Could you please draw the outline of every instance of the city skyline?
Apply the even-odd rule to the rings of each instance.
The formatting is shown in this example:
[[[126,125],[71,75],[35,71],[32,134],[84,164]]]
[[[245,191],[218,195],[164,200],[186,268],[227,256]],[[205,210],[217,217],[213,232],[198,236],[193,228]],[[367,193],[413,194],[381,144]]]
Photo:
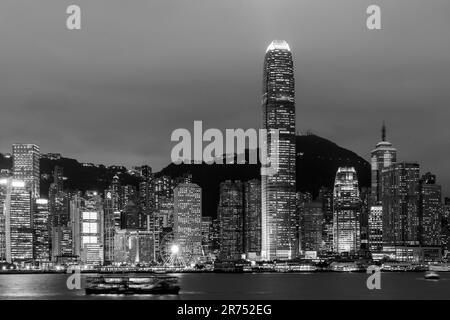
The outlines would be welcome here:
[[[16,36],[5,36],[5,52],[0,59],[6,73],[14,76],[2,78],[0,102],[5,107],[5,116],[0,120],[1,152],[9,152],[9,144],[18,141],[35,143],[41,146],[43,152],[57,152],[80,161],[131,166],[148,163],[157,171],[170,162],[170,130],[187,126],[194,120],[204,117],[209,127],[258,127],[260,121],[253,115],[259,104],[262,51],[273,38],[285,38],[294,51],[294,59],[300,66],[296,90],[302,94],[299,103],[303,117],[297,117],[298,128],[303,132],[310,130],[356,152],[365,159],[369,158],[368,144],[378,140],[378,128],[385,119],[389,129],[389,139],[400,151],[398,157],[403,161],[418,161],[425,171],[434,171],[445,191],[450,190],[450,170],[446,165],[446,143],[450,134],[445,123],[449,98],[447,92],[448,44],[438,40],[445,35],[449,21],[443,16],[445,1],[434,1],[428,4],[418,1],[383,3],[383,31],[369,34],[363,27],[365,5],[354,1],[337,5],[330,1],[323,4],[306,6],[305,2],[280,1],[276,4],[260,1],[242,5],[232,1],[218,6],[205,3],[200,12],[193,8],[185,7],[186,18],[181,17],[171,2],[125,10],[117,3],[108,7],[110,16],[117,21],[137,16],[127,29],[102,18],[103,7],[80,0],[80,6],[89,13],[84,29],[75,35],[69,35],[56,27],[66,5],[26,4],[32,7],[25,12],[12,3],[4,2],[2,9],[10,13],[0,22],[1,30],[15,29]],[[207,24],[190,19],[202,13],[216,18],[216,10],[226,17],[236,13],[236,8],[242,10],[232,25],[223,18],[204,39],[197,36]],[[173,26],[163,23],[161,34],[154,32],[160,11],[170,12],[175,22]],[[47,17],[34,28],[31,12]],[[29,41],[32,28],[40,34],[40,43]],[[211,110],[211,100],[220,116],[206,116],[206,111]],[[99,131],[98,118],[107,120],[111,125]],[[94,42],[105,30],[110,30],[100,43]],[[114,50],[113,43],[127,43],[126,48],[120,47]],[[163,128],[160,124],[170,123],[173,128]],[[244,33],[232,32],[234,28],[248,31]],[[180,89],[174,92],[168,90],[175,85]],[[418,11],[423,19],[413,19]],[[226,91],[234,93],[222,100]],[[100,142],[104,152],[96,152]],[[263,19],[272,11],[272,19]],[[365,130],[358,130],[363,121]],[[33,64],[38,57],[42,63]],[[27,93],[19,94],[19,88]]]

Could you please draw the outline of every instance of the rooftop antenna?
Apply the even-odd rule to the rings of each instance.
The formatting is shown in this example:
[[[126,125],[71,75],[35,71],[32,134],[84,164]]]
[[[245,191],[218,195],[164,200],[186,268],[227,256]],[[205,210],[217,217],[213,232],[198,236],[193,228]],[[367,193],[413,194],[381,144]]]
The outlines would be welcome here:
[[[386,127],[385,122],[383,119],[382,134],[382,140],[383,142],[386,141]]]

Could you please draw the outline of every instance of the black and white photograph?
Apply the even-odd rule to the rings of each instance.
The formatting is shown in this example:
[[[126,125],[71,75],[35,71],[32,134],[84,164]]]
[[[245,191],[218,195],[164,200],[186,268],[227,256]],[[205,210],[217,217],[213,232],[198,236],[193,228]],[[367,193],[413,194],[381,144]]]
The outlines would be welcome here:
[[[0,0],[0,300],[96,300],[121,301],[132,300],[158,309],[168,305],[166,314],[178,319],[233,318],[269,319],[277,314],[277,301],[326,300],[450,300],[450,0],[54,0]]]

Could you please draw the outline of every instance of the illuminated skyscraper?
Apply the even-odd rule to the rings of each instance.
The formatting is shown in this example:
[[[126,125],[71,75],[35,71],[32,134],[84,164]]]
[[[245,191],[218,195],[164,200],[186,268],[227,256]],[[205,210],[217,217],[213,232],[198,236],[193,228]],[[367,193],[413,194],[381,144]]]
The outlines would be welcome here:
[[[383,247],[383,221],[382,219],[383,207],[379,205],[377,206],[371,206],[370,208],[368,224],[369,228],[369,250],[372,252],[381,252]]]
[[[357,175],[354,168],[340,167],[337,172],[334,186],[333,199],[333,245],[334,251],[338,253],[347,252],[357,252],[360,248],[360,226],[361,204],[359,192]]]
[[[286,259],[294,258],[295,254],[296,232],[295,228],[296,202],[296,172],[295,165],[296,161],[295,102],[295,94],[294,71],[292,55],[288,43],[284,41],[274,40],[267,49],[264,64],[263,94],[262,98],[263,126],[269,133],[274,130],[279,130],[279,138],[275,139],[269,134],[267,138],[267,150],[269,159],[278,158],[278,172],[273,175],[265,175],[265,164],[262,169],[262,249],[261,254],[263,260]]]
[[[50,230],[49,218],[50,216],[48,204],[48,199],[36,199],[35,202],[33,217],[33,230],[34,234],[33,245],[33,250],[34,260],[41,262],[46,262],[50,261]]]
[[[245,251],[248,257],[255,256],[259,256],[261,252],[261,181],[254,179],[244,183],[244,243]]]
[[[418,211],[420,168],[418,164],[402,162],[394,164],[387,169],[383,170],[382,178],[383,186],[383,195],[382,199],[383,211],[383,242],[384,246],[398,246],[419,245],[419,209]]]
[[[389,168],[392,164],[396,163],[397,151],[390,142],[386,141],[386,128],[383,122],[382,135],[382,141],[377,144],[375,149],[371,153],[371,198],[370,205],[381,205],[382,199],[382,170]]]
[[[95,192],[87,191],[84,197],[75,196],[71,203],[71,218],[73,226],[73,234],[74,254],[79,257],[82,263],[91,264],[103,264],[104,258],[104,250],[103,246],[104,236],[104,220],[103,206],[101,197]]]
[[[419,186],[419,213],[420,235],[420,243],[424,246],[441,246],[441,223],[443,206],[442,205],[441,186],[436,184],[436,176],[428,173],[421,178]]]
[[[5,214],[5,231],[6,253],[6,261],[11,262],[25,262],[33,259],[33,239],[31,203],[31,192],[24,181],[9,179],[2,179],[0,183],[6,186],[6,197],[4,202]]]
[[[220,255],[221,259],[226,260],[234,260],[239,259],[244,252],[244,212],[243,189],[242,181],[225,181],[220,184],[220,198],[218,208],[218,218],[220,222],[220,244],[221,242]]]
[[[13,157],[13,175],[14,179],[24,181],[26,185],[30,190],[33,198],[40,198],[40,155],[39,146],[32,144],[26,144],[18,143],[12,145]]]
[[[194,263],[198,261],[202,253],[201,247],[202,243],[201,224],[202,209],[201,211],[202,198],[201,189],[198,185],[190,183],[182,184],[178,185],[174,190],[174,240],[178,245],[180,249],[180,253],[183,259],[187,263]]]
[[[303,208],[301,212],[300,223],[300,250],[304,252],[305,251],[320,251],[322,248],[322,235],[323,213],[323,207],[321,202],[307,202],[302,204]]]

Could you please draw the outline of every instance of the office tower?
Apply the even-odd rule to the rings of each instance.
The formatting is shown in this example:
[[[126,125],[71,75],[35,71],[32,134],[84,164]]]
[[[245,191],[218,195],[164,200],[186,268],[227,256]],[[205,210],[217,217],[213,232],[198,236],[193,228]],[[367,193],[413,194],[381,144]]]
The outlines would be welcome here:
[[[50,225],[54,227],[59,226],[67,226],[69,222],[70,217],[69,210],[69,202],[68,195],[63,189],[64,178],[63,173],[63,167],[55,166],[53,173],[53,183],[51,183],[49,190],[49,201],[50,221]]]
[[[295,234],[296,238],[295,251],[297,254],[301,253],[301,218],[302,218],[304,214],[305,204],[312,202],[312,195],[308,192],[302,193],[304,192],[297,192],[296,195],[296,205],[295,226],[296,233]]]
[[[121,204],[121,199],[120,201],[121,195],[121,186],[119,176],[115,175],[112,180],[111,184],[108,190],[111,194],[111,205],[114,212],[118,212],[122,209]]]
[[[220,183],[220,195],[217,216],[220,222],[220,241],[221,245],[220,252],[220,258],[223,260],[236,260],[241,258],[241,256],[244,252],[244,212],[243,189],[243,185],[241,181],[234,182],[230,180]]]
[[[383,191],[382,203],[383,209],[383,246],[398,246],[419,245],[419,220],[418,203],[419,197],[418,190],[420,175],[420,169],[418,164],[412,163],[401,162],[392,165],[383,171],[382,175]]]
[[[181,256],[185,263],[193,263],[197,262],[201,255],[201,243],[202,239],[201,234],[201,221],[202,211],[201,207],[202,199],[201,188],[195,184],[179,184],[174,190],[174,240],[179,247]]]
[[[111,264],[114,260],[114,239],[116,231],[116,227],[114,210],[112,193],[110,189],[105,190],[105,195],[103,203],[104,219],[104,260],[105,264]]]
[[[261,250],[261,182],[256,179],[244,182],[244,248],[248,258],[256,258],[256,256],[260,256]]]
[[[357,174],[353,167],[340,167],[337,172],[334,185],[333,200],[333,247],[335,252],[340,253],[346,252],[349,253],[356,253],[360,248],[360,226],[361,204],[359,193]]]
[[[388,168],[393,164],[396,163],[397,151],[390,142],[386,141],[386,127],[383,122],[382,133],[382,140],[377,144],[375,148],[371,153],[371,194],[370,205],[380,206],[382,202],[382,171]]]
[[[322,250],[326,252],[333,252],[333,192],[325,187],[321,187],[319,191],[318,199],[322,204],[323,217],[322,230],[322,236],[323,246]]]
[[[322,247],[322,239],[323,211],[323,207],[321,202],[306,202],[302,203],[303,209],[300,218],[300,249],[302,252],[309,251],[321,251]]]
[[[436,184],[436,176],[430,173],[426,173],[421,179],[419,185],[419,206],[420,244],[423,246],[441,246],[441,238],[442,208],[441,186]]]
[[[265,55],[262,104],[263,118],[263,128],[269,133],[275,130],[279,130],[279,139],[273,139],[269,134],[267,138],[267,148],[268,160],[278,158],[278,172],[268,176],[266,171],[268,164],[264,163],[262,168],[262,260],[287,259],[294,258],[295,253],[296,233],[295,221],[296,211],[296,172],[295,165],[296,161],[295,104],[295,95],[294,72],[292,54],[286,41],[275,40],[268,47]]]
[[[33,230],[34,234],[33,245],[33,255],[35,261],[44,262],[50,262],[50,234],[51,230],[49,222],[50,215],[48,203],[48,199],[36,199],[35,201],[33,219]]]
[[[155,210],[158,210],[160,208],[160,204],[163,200],[164,199],[169,199],[173,197],[174,187],[175,187],[175,183],[171,177],[167,176],[163,176],[156,178],[154,181],[154,200]]]
[[[81,262],[89,265],[96,264],[103,264],[104,260],[104,249],[103,245],[104,237],[103,223],[104,216],[102,198],[95,192],[87,191],[84,197],[75,196],[71,202],[71,218],[73,225],[73,232],[74,254],[80,258]]]
[[[213,252],[212,253],[213,230],[212,217],[207,216],[203,216],[202,219],[202,244],[203,256],[207,257],[211,255]]]
[[[368,218],[369,234],[369,248],[370,252],[378,253],[382,251],[383,247],[383,221],[382,217],[383,211],[383,207],[379,205],[377,206],[370,206],[369,219]]]
[[[51,248],[52,251],[51,258],[53,262],[64,264],[66,262],[70,261],[75,261],[79,256],[74,256],[74,252],[73,231],[71,226],[57,226],[52,228],[52,234],[51,239],[52,243]]]
[[[6,185],[6,196],[4,204],[5,212],[5,227],[6,253],[6,262],[25,262],[33,260],[33,240],[31,202],[31,190],[24,181],[9,179],[0,181]]]
[[[32,144],[27,144],[17,143],[12,145],[13,157],[13,175],[14,179],[24,181],[26,186],[31,192],[32,198],[40,198],[40,157],[39,146]]]
[[[0,173],[0,261],[6,261],[6,214],[5,205],[8,194],[8,182],[10,178],[10,174],[4,174]]]
[[[142,230],[146,229],[146,218],[138,205],[133,201],[131,199],[123,209],[121,213],[121,229]]]
[[[370,198],[371,194],[369,189],[362,187],[360,193],[361,204],[360,225],[360,235],[361,247],[361,251],[367,253],[369,250],[369,228],[368,223],[370,212]]]

